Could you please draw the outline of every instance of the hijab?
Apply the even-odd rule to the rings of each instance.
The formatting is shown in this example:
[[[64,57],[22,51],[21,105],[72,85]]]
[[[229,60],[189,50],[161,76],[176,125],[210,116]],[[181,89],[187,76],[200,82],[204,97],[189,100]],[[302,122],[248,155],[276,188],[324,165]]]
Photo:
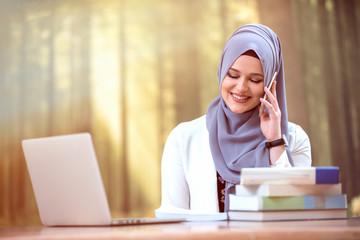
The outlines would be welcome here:
[[[269,151],[265,146],[266,139],[262,133],[260,127],[260,120],[258,106],[246,112],[240,114],[232,112],[220,95],[209,105],[206,115],[206,123],[209,134],[209,139],[210,147],[214,163],[217,171],[226,182],[225,189],[225,211],[228,211],[229,201],[229,194],[234,192],[234,186],[240,183],[241,168],[258,167],[269,167]],[[218,71],[219,87],[221,92],[222,82],[229,69],[237,58],[246,52],[251,50],[255,52],[260,60],[264,74],[264,86],[268,85],[275,72],[277,72],[276,85],[277,98],[281,114],[281,130],[288,140],[288,124],[286,102],[283,64],[280,40],[274,32],[269,28],[263,25],[257,24],[248,24],[236,30],[228,40],[221,55]],[[294,165],[289,150],[286,146],[286,151],[291,165]]]

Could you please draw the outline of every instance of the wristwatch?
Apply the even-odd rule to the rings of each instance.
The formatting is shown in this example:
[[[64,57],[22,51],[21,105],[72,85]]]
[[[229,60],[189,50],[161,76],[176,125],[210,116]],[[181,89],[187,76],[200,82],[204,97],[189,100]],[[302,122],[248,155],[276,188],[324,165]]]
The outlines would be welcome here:
[[[285,147],[288,146],[288,143],[286,139],[285,135],[283,135],[282,138],[269,142],[265,142],[265,145],[268,149],[274,147],[284,145]]]

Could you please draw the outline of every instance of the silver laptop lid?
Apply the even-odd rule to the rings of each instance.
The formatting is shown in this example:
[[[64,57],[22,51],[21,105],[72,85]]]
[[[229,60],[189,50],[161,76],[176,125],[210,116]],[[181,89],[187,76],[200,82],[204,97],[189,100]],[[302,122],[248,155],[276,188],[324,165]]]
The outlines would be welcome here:
[[[42,223],[48,226],[65,225],[109,225],[111,222],[111,217],[106,196],[103,185],[90,133],[81,133],[78,134],[23,140],[22,144],[39,212]]]

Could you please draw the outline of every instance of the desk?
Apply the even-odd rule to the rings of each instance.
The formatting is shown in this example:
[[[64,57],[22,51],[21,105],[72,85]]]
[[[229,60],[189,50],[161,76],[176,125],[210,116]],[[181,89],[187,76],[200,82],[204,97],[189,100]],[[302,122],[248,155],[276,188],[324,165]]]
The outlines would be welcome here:
[[[43,227],[39,226],[29,227],[0,228],[0,240],[6,239],[13,240],[21,239],[25,240],[36,239],[101,239],[130,239],[134,240],[139,239],[202,239],[206,240],[249,239],[289,239],[293,240],[302,239],[310,240],[311,239],[321,240],[342,239],[340,240],[360,239],[360,218],[353,218],[345,220],[290,221],[264,222],[239,222],[235,221],[225,222],[190,222],[171,224],[145,225],[135,226],[109,227]]]

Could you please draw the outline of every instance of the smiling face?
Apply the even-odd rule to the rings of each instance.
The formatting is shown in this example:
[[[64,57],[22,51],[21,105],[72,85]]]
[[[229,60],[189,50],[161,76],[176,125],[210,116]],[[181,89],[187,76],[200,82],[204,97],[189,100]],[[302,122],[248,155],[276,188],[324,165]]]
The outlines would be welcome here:
[[[254,52],[246,53],[237,58],[233,64],[229,69],[222,83],[221,88],[221,95],[224,100],[233,113],[243,113],[248,111],[252,109],[260,104],[260,98],[263,97],[264,91],[264,76],[261,63]]]

